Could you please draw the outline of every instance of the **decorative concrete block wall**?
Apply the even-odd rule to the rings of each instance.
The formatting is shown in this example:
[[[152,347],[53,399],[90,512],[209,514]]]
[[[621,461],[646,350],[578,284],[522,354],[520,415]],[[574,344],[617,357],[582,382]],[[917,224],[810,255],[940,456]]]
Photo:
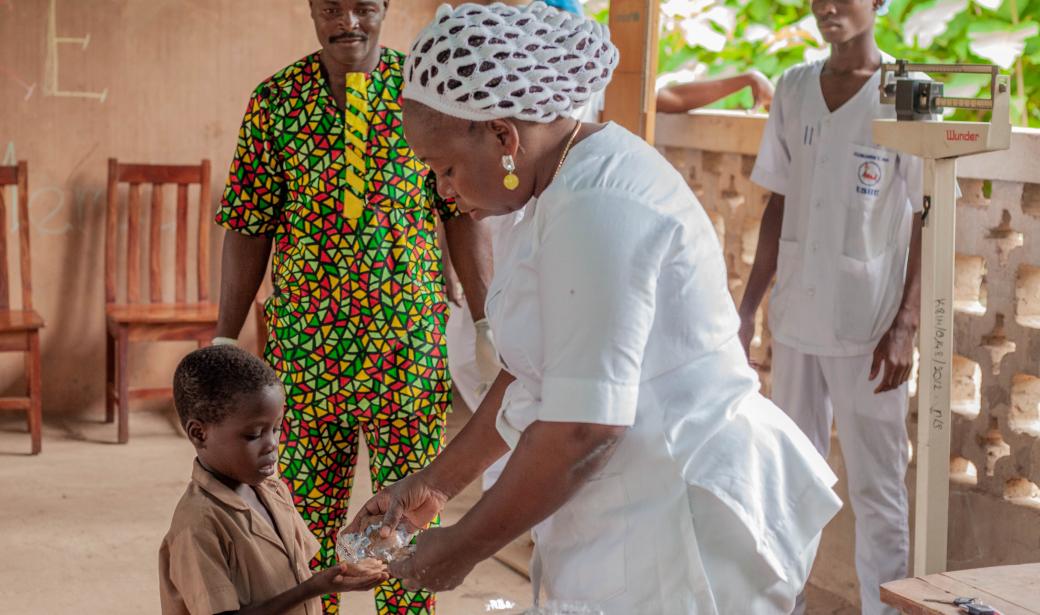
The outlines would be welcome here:
[[[1040,560],[1040,261],[1040,131],[1016,130],[1010,151],[963,159],[957,168],[962,196],[957,205],[955,300],[955,355],[953,365],[951,473],[949,568],[957,569]],[[739,302],[753,262],[761,216],[770,195],[749,181],[765,117],[730,113],[699,113],[683,116],[658,115],[656,146],[688,181],[714,223],[726,257],[734,300]],[[851,511],[847,506],[826,532],[812,581],[855,602],[856,598]],[[769,389],[770,340],[765,304],[758,315],[752,359],[759,365],[766,393]],[[912,442],[916,441],[916,400],[912,399],[908,422]],[[841,477],[844,465],[837,445],[829,460]],[[913,462],[907,479],[912,497],[914,492]]]

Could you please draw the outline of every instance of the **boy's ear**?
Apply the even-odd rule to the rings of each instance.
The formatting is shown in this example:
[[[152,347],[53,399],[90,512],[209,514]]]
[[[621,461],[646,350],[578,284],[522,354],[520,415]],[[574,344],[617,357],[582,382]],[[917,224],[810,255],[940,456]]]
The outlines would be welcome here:
[[[205,448],[206,434],[206,425],[194,418],[188,420],[184,426],[185,432],[189,439],[196,448]]]

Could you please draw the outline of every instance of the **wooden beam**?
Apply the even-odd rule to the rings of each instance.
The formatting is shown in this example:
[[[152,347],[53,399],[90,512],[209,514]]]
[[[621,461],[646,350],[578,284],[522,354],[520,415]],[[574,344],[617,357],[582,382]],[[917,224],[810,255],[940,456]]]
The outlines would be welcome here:
[[[686,114],[658,114],[656,118],[656,136],[654,146],[686,148],[723,153],[733,153],[753,156],[757,155],[767,118],[765,115],[755,115],[740,111],[696,111]]]
[[[657,70],[658,48],[659,4],[658,0],[611,0],[609,25],[612,39],[620,52],[620,61],[606,94],[603,120],[616,122],[651,143],[654,141],[654,123],[656,111],[656,98],[655,83]]]

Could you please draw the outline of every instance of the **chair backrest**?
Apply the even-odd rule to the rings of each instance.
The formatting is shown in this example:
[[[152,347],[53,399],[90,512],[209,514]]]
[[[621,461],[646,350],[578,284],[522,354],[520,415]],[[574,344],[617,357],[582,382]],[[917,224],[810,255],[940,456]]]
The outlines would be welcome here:
[[[106,300],[108,304],[122,302],[127,304],[164,303],[163,287],[162,245],[164,210],[163,187],[176,184],[174,303],[188,303],[189,268],[189,236],[197,236],[195,276],[197,303],[209,301],[210,255],[209,237],[212,220],[210,189],[210,162],[207,158],[197,165],[120,164],[116,159],[109,159],[105,242]],[[142,239],[142,203],[140,189],[142,184],[151,184],[148,230],[148,297],[142,301],[141,283]],[[125,211],[126,221],[125,297],[120,298],[117,285],[120,278],[119,237],[121,211]],[[189,189],[190,185],[198,185],[197,232],[190,235]],[[119,184],[129,184],[126,210],[119,207]]]
[[[22,310],[32,310],[29,218],[28,220],[28,180],[27,163],[19,160],[16,166],[0,166],[0,309],[5,310],[11,309],[10,280],[7,254],[8,232],[8,216],[5,198],[8,186],[15,186],[17,190],[17,222],[19,242],[20,275],[22,292],[21,300]]]

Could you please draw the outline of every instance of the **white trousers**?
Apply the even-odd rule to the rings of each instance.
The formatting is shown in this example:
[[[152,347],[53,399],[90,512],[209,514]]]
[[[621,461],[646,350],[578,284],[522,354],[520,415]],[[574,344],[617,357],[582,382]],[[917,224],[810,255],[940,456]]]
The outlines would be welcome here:
[[[880,600],[880,584],[907,576],[909,547],[908,504],[905,476],[909,456],[906,417],[908,406],[907,385],[881,394],[873,393],[880,379],[868,380],[873,356],[825,357],[805,354],[774,341],[772,361],[772,399],[801,428],[824,457],[829,453],[832,420],[836,426],[845,462],[849,498],[855,518],[855,562],[860,588],[861,612],[866,615],[897,615],[899,611],[883,605]]]

